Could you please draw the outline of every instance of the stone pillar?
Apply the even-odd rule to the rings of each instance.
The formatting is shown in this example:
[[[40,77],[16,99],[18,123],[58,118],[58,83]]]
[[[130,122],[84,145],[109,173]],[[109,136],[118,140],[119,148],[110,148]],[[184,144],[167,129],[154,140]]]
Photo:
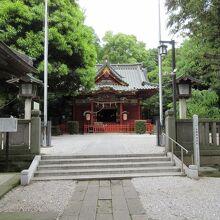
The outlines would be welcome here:
[[[179,99],[179,107],[180,119],[186,119],[187,117],[187,110],[186,99]]]
[[[176,140],[176,128],[175,123],[174,112],[172,110],[168,110],[167,112],[166,110],[165,117],[165,131],[166,135],[167,135],[171,138],[175,140]],[[170,152],[171,151],[172,141],[167,138],[165,138],[166,142],[165,144],[166,152]]]
[[[40,116],[40,111],[38,110],[32,110],[31,127],[31,153],[36,154],[40,154],[41,138],[41,120],[39,116]]]
[[[26,98],[25,101],[25,119],[30,120],[31,118],[31,110],[32,98]]]

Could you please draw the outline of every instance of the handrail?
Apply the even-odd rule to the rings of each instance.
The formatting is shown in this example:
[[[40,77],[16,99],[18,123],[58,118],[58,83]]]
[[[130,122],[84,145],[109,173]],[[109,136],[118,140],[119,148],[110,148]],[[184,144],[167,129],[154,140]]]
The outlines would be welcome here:
[[[164,133],[161,134],[165,136],[175,143],[184,150],[186,150],[184,151],[188,154],[189,151],[177,142],[173,139]]]
[[[183,149],[186,153],[187,155],[189,151],[173,139],[164,133],[161,134],[166,137],[172,141],[172,147],[171,151],[172,149],[171,159],[172,163],[174,161],[173,157],[174,158],[173,154],[174,155],[173,147],[173,143],[177,144],[177,147],[178,145],[181,149],[181,171],[183,174],[183,163],[184,165],[183,158]]]

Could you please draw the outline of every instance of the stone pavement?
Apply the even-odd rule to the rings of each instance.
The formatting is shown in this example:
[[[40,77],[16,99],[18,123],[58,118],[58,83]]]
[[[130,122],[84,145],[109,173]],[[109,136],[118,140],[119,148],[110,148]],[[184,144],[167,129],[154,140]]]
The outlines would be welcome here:
[[[143,220],[148,219],[140,201],[137,193],[133,185],[130,180],[113,180],[109,181],[101,180],[99,181],[79,181],[75,191],[68,205],[65,209],[59,220],[119,220]]]
[[[134,154],[142,153],[146,154],[163,153],[165,149],[161,147],[156,146],[156,136],[147,134],[140,135],[134,134],[112,134],[95,134],[73,135],[64,135],[60,136],[52,137],[52,147],[48,148],[41,148],[41,154],[58,155],[64,155],[83,154],[87,155],[92,154],[100,155],[113,154],[129,154],[136,153]]]

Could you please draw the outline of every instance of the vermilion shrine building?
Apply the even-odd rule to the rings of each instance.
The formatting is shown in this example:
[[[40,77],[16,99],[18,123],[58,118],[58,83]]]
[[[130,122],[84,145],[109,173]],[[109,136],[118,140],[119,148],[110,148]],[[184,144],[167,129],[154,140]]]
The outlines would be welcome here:
[[[79,121],[81,128],[86,132],[128,132],[134,130],[134,121],[142,119],[142,108],[141,108],[143,99],[149,98],[156,93],[158,88],[157,85],[153,84],[148,81],[146,71],[140,63],[136,64],[110,64],[106,63],[102,65],[97,65],[97,74],[95,79],[96,87],[88,93],[83,92],[75,98],[73,106],[73,118],[75,121]]]

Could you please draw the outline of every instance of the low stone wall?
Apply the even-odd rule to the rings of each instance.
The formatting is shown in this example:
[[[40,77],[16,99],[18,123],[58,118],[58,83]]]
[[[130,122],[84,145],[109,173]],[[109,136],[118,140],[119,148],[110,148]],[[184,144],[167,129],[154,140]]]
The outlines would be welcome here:
[[[36,154],[40,154],[40,123],[39,111],[32,111],[32,116],[31,120],[18,119],[17,132],[9,133],[9,140],[8,163],[8,168],[6,168],[6,141],[6,133],[0,133],[0,170],[2,171],[7,169],[9,171],[20,171],[24,169],[28,168],[32,160]]]
[[[208,119],[199,119],[200,153],[201,166],[220,164],[220,120]],[[185,147],[189,152],[189,154],[184,156],[186,164],[192,164],[193,154],[193,124],[192,119],[178,119],[176,122],[176,130],[175,127],[175,122],[172,111],[168,111],[166,114],[165,126],[166,128],[166,134],[170,136],[171,138],[176,139],[178,143]],[[171,142],[166,139],[166,147],[167,151],[171,151]],[[174,151],[177,156],[181,155],[180,154],[180,150],[178,147],[174,147]]]

